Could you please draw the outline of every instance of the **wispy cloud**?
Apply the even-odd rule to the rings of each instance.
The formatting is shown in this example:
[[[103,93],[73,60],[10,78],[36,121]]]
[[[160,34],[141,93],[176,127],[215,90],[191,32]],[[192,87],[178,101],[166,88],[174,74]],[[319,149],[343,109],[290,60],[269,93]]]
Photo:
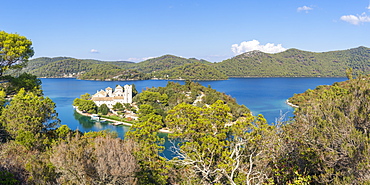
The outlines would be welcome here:
[[[154,57],[150,57],[136,58],[132,57],[134,58],[128,58],[127,61],[138,62],[147,60],[152,58],[156,58]]]
[[[99,53],[99,51],[95,49],[91,49],[90,52],[91,53]]]
[[[281,52],[286,50],[287,49],[281,46],[283,45],[279,44],[276,45],[272,43],[268,43],[264,45],[261,45],[259,41],[255,40],[251,40],[253,41],[245,41],[239,44],[233,44],[231,48],[232,52],[236,55],[242,54],[242,53],[250,51],[257,50],[268,53],[276,53]]]
[[[208,56],[204,56],[201,58],[211,62],[220,62],[227,59],[233,57],[229,55],[206,55]]]
[[[369,22],[370,22],[370,16],[368,16],[365,12],[360,15],[347,15],[341,16],[341,20],[349,23],[354,25],[358,25],[362,23]]]
[[[313,10],[313,8],[308,6],[301,6],[303,7],[298,7],[297,10],[298,12],[305,11],[307,13],[309,12],[307,11]]]

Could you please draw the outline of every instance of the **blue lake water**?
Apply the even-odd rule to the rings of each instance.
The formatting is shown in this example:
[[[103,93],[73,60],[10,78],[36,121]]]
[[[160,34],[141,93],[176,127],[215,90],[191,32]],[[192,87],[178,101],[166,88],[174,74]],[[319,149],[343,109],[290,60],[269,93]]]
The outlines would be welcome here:
[[[292,117],[293,109],[285,103],[286,99],[294,95],[294,93],[301,93],[309,89],[313,89],[319,85],[327,85],[346,80],[346,78],[232,78],[228,80],[216,81],[199,81],[202,85],[207,86],[209,85],[218,91],[223,92],[235,98],[239,104],[244,104],[252,111],[254,115],[263,114],[269,123],[275,122],[276,118],[280,117],[280,113],[287,113],[287,117]],[[83,132],[94,131],[98,131],[104,129],[109,129],[117,132],[120,137],[123,137],[128,128],[123,126],[114,126],[107,124],[103,124],[91,122],[88,118],[76,114],[72,106],[73,100],[81,95],[86,93],[93,94],[98,90],[108,87],[115,87],[116,85],[135,84],[136,88],[139,92],[147,88],[156,87],[163,87],[167,85],[168,80],[121,81],[101,81],[79,80],[71,78],[48,78],[41,79],[44,95],[52,99],[57,105],[57,111],[62,123],[67,125],[72,129],[78,129]],[[184,81],[176,81],[183,85]]]
[[[223,92],[235,98],[239,104],[244,104],[252,111],[254,115],[263,114],[269,123],[273,123],[279,117],[281,113],[287,113],[287,117],[292,117],[293,109],[284,102],[295,93],[301,93],[309,89],[313,89],[319,85],[327,85],[346,80],[346,78],[232,78],[228,80],[218,81],[199,81],[202,85],[207,86],[209,85],[218,91]],[[108,87],[114,87],[117,85],[134,84],[139,92],[147,88],[156,87],[164,87],[169,82],[165,80],[125,81],[96,81],[80,80],[68,78],[60,79],[51,78],[49,79],[42,79],[42,87],[45,96],[49,97],[56,103],[58,116],[62,124],[65,124],[72,129],[77,129],[83,132],[104,130],[108,129],[117,132],[119,137],[123,138],[125,133],[129,130],[129,127],[123,126],[115,126],[105,123],[100,123],[92,122],[89,117],[85,117],[78,114],[74,111],[72,104],[74,99],[85,93],[94,94],[98,90]],[[170,149],[171,143],[166,140],[165,145],[165,151],[161,154],[168,158],[174,157]],[[185,81],[176,81],[183,85]],[[166,134],[162,134],[165,138]]]
[[[313,89],[319,85],[327,85],[346,80],[346,78],[232,78],[228,80],[216,81],[199,81],[202,85],[207,86],[209,85],[218,91],[223,92],[235,98],[239,104],[244,104],[252,111],[254,115],[263,114],[269,123],[275,122],[275,119],[279,117],[281,112],[287,113],[287,117],[292,117],[293,109],[285,103],[286,99],[294,95],[294,93],[301,93],[309,89]],[[81,95],[86,93],[93,94],[98,90],[108,87],[114,87],[117,85],[134,84],[139,92],[147,88],[156,87],[163,87],[167,85],[167,80],[124,81],[92,81],[67,78],[59,79],[51,78],[49,79],[42,79],[42,87],[44,95],[52,99],[57,105],[57,111],[62,123],[67,125],[72,129],[78,129],[83,132],[96,131],[107,129],[117,132],[120,137],[124,137],[124,133],[130,128],[123,126],[116,126],[100,123],[94,123],[88,118],[76,114],[72,106],[73,100]],[[176,81],[183,85],[184,81]]]

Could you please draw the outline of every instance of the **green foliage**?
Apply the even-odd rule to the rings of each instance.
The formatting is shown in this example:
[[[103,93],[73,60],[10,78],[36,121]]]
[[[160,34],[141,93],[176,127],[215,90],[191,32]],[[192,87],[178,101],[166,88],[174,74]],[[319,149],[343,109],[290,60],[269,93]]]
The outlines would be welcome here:
[[[55,131],[57,135],[58,140],[59,139],[63,139],[62,140],[67,138],[71,132],[72,130],[66,125],[62,125],[55,130]]]
[[[0,31],[0,76],[2,76],[5,71],[9,69],[17,69],[21,68],[25,66],[29,58],[33,56],[34,52],[32,46],[32,42],[25,37],[18,34],[7,33],[4,31]]]
[[[109,112],[110,111],[107,105],[106,104],[102,104],[98,109],[98,113],[101,113],[103,115],[107,115]]]
[[[334,84],[330,86],[320,86],[313,90],[309,90],[302,94],[296,95],[290,100],[299,106],[295,112],[295,120],[294,124],[287,125],[284,129],[285,143],[286,152],[282,154],[285,161],[285,165],[292,166],[299,171],[300,174],[304,173],[311,176],[313,183],[327,183],[346,184],[351,183],[356,184],[360,184],[370,181],[369,177],[365,174],[369,174],[370,154],[369,145],[370,137],[369,130],[370,126],[369,122],[370,118],[368,113],[370,112],[369,101],[370,78],[368,77],[360,77],[344,82]],[[291,175],[294,171],[287,169],[284,172]]]
[[[16,135],[15,138],[16,143],[17,143],[24,146],[28,149],[35,147],[37,141],[40,140],[40,134],[31,132],[32,131],[24,130],[19,130]]]
[[[353,78],[353,69],[351,68],[347,68],[346,71],[346,75],[348,80],[352,80]]]
[[[148,120],[148,119],[152,114],[156,113],[155,112],[154,108],[150,105],[146,104],[141,104],[139,108],[139,116],[141,121],[145,121]],[[149,114],[149,117],[148,116]]]
[[[91,99],[91,95],[88,93],[86,93],[82,95],[81,94],[80,99],[86,100],[90,100]]]
[[[87,100],[76,98],[73,103],[74,106],[77,106],[80,111],[87,112],[91,114],[96,114],[98,109],[97,105],[91,100]]]
[[[145,104],[161,103],[160,98],[161,100],[161,94],[159,92],[143,91],[140,95],[139,100],[138,98],[138,103],[142,104],[147,103]]]
[[[42,95],[41,84],[41,80],[37,78],[37,76],[31,74],[25,73],[23,73],[17,77],[7,76],[2,77],[4,78],[4,79],[9,81],[9,83],[5,88],[6,93],[9,95],[13,95],[19,92],[22,87],[25,91],[30,92],[32,92],[38,95]]]
[[[140,165],[140,170],[137,174],[138,179],[140,184],[166,184],[167,176],[168,171],[166,163],[166,159],[160,156],[159,153],[163,151],[164,147],[163,148],[164,139],[158,136],[158,130],[161,129],[163,124],[161,116],[157,115],[153,115],[146,120],[135,124],[134,124],[126,134],[127,139],[132,140],[138,144],[138,147],[135,149],[134,154]]]
[[[200,107],[206,104],[210,105],[214,103],[218,100],[222,100],[226,102],[231,109],[232,114],[234,115],[234,120],[242,116],[250,111],[243,105],[238,105],[235,99],[225,94],[216,91],[216,90],[202,86],[201,84],[193,82],[189,82],[185,85],[180,85],[179,83],[169,82],[166,87],[161,87],[148,89],[134,97],[133,101],[137,102],[139,106],[145,104],[150,105],[154,110],[155,114],[162,115],[164,119],[166,112],[182,102],[195,105]]]
[[[30,175],[28,179],[27,178],[28,183],[33,184],[57,184],[57,179],[59,174],[56,171],[56,167],[51,163],[49,159],[49,155],[47,153],[43,153],[38,155],[33,155],[29,161],[25,166],[25,168]]]
[[[4,171],[0,170],[0,184],[9,185],[14,185],[19,184],[19,181],[15,179],[14,180],[14,175],[7,171]]]
[[[138,93],[137,89],[136,88],[135,84],[131,84],[132,88],[132,97],[135,97]]]
[[[6,99],[6,95],[5,91],[0,91],[0,112],[5,105],[6,101],[5,97]]]
[[[27,92],[21,89],[17,95],[15,95],[11,102],[3,109],[1,114],[0,119],[7,132],[18,142],[29,148],[36,146],[36,142],[40,136],[40,133],[46,132],[49,129],[54,127],[59,124],[59,119],[57,118],[57,114],[55,110],[55,104],[52,100],[48,98],[40,97],[31,92]]]
[[[228,106],[220,100],[209,106],[199,107],[183,103],[178,105],[168,112],[166,119],[167,127],[173,132],[168,136],[183,141],[175,147],[175,151],[178,157],[170,161],[176,166],[184,169],[184,177],[195,178],[194,181],[200,184],[257,184],[265,182],[268,177],[262,174],[268,173],[269,158],[278,147],[273,140],[277,137],[273,126],[268,125],[263,116],[253,117],[250,113],[236,122],[232,122],[232,115]]]
[[[122,111],[124,107],[123,108],[123,104],[117,102],[114,106],[113,104],[113,109],[116,110]]]
[[[112,132],[107,130],[102,130],[100,131],[92,131],[84,133],[83,137],[85,138],[94,139],[99,137],[108,138],[116,138],[118,137],[116,132]]]

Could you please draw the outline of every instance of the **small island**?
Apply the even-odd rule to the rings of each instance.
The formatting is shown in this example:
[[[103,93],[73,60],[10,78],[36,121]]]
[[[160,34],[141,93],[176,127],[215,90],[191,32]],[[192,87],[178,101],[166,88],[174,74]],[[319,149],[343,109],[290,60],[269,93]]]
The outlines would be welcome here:
[[[238,105],[235,99],[223,93],[218,92],[210,87],[205,87],[198,83],[187,80],[184,85],[169,81],[166,87],[150,88],[138,94],[135,85],[126,85],[122,86],[118,85],[114,88],[108,87],[104,90],[98,90],[93,96],[87,93],[75,99],[73,104],[79,114],[90,117],[96,121],[107,121],[114,125],[123,125],[130,126],[143,121],[153,115],[159,115],[163,121],[170,110],[182,103],[184,103],[198,107],[208,107],[213,104],[218,100],[221,100],[230,107],[230,110],[234,117],[229,124],[244,116],[244,114],[251,112],[243,105]],[[162,123],[161,126],[160,132],[169,132],[166,123]]]

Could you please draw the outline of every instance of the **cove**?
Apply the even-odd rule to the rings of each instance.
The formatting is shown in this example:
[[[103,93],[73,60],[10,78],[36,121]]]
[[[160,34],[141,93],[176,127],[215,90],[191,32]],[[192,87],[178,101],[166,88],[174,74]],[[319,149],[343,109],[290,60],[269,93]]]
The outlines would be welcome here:
[[[235,98],[239,104],[243,104],[251,110],[254,115],[263,114],[269,123],[273,123],[279,117],[281,113],[286,114],[286,119],[293,116],[293,109],[284,102],[295,93],[301,93],[309,89],[313,89],[319,85],[330,85],[336,82],[345,81],[347,78],[232,78],[228,80],[216,81],[198,81],[205,86],[210,86],[218,91],[222,92]],[[50,98],[56,103],[58,116],[62,124],[65,124],[72,129],[78,129],[83,132],[94,131],[98,131],[108,129],[117,132],[122,139],[129,128],[124,126],[115,126],[104,123],[94,123],[87,117],[82,116],[75,112],[72,105],[74,99],[85,93],[94,94],[98,90],[108,87],[115,87],[116,85],[135,84],[136,88],[139,92],[152,87],[163,87],[167,85],[167,80],[124,81],[97,81],[81,80],[70,78],[41,78],[44,95]],[[185,81],[174,81],[183,85]]]

